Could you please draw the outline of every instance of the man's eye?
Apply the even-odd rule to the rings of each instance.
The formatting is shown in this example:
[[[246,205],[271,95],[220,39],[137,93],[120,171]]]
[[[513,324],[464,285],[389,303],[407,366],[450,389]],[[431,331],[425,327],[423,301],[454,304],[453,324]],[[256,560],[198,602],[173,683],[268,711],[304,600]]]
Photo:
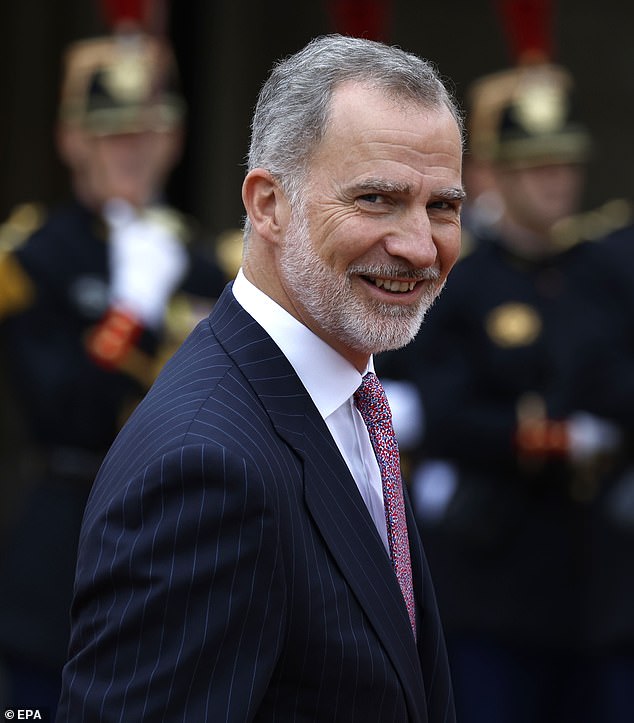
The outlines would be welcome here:
[[[461,204],[458,202],[440,200],[430,204],[429,208],[435,209],[443,211],[451,211],[459,213]]]
[[[372,194],[365,194],[359,197],[359,200],[365,202],[372,204],[378,204],[386,202],[386,198],[381,194],[376,193]]]

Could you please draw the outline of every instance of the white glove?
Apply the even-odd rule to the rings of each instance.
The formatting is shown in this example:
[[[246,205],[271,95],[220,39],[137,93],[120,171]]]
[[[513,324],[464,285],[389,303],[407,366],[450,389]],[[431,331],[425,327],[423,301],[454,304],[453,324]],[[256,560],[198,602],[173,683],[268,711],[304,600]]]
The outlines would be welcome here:
[[[616,450],[622,441],[622,434],[619,428],[610,422],[585,412],[576,412],[567,419],[567,428],[569,443],[569,453],[572,460],[576,462],[583,462],[598,455],[612,452]]]
[[[107,202],[103,214],[110,231],[109,247],[111,275],[110,298],[112,305],[132,315],[145,326],[159,328],[163,321],[167,304],[172,294],[181,281],[187,269],[188,259],[185,249],[168,226],[160,223],[154,218],[145,216],[123,200],[114,199]]]

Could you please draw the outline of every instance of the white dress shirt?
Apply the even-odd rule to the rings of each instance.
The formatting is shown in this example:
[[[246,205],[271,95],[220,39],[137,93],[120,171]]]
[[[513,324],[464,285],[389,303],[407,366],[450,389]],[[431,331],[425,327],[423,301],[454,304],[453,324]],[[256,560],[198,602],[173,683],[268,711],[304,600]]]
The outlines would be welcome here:
[[[388,547],[381,478],[380,472],[365,424],[353,401],[353,394],[362,382],[362,374],[339,353],[246,279],[241,269],[233,283],[233,294],[240,305],[262,326],[275,342],[293,367],[324,420],[348,467],[386,548]],[[366,371],[373,371],[373,362],[371,357]]]

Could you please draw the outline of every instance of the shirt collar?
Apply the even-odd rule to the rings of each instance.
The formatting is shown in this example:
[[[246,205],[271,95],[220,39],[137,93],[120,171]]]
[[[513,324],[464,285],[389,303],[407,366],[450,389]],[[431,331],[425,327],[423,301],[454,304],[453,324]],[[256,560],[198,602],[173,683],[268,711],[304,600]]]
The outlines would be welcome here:
[[[238,302],[265,330],[275,342],[292,365],[324,420],[349,399],[361,384],[362,376],[355,367],[329,345],[249,281],[240,268],[233,285],[233,294]],[[373,371],[373,360],[371,356],[368,366],[368,371]]]

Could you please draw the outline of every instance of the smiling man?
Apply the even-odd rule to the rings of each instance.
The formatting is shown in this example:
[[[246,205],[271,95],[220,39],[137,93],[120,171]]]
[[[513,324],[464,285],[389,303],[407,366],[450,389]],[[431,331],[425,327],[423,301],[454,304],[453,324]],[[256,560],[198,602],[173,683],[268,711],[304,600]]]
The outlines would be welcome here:
[[[299,182],[301,196],[293,206],[280,193],[283,180],[265,167],[252,168],[245,181],[243,199],[261,242],[252,246],[243,263],[247,278],[362,371],[366,368],[369,354],[406,345],[418,331],[424,312],[435,298],[458,254],[460,233],[459,212],[463,194],[460,184],[461,136],[452,111],[447,107],[428,108],[413,100],[396,97],[396,90],[374,86],[362,76],[339,83],[333,91],[326,133],[308,160],[308,168]]]
[[[212,311],[180,348],[112,448],[97,478],[86,512],[79,553],[71,648],[58,720],[271,721],[449,722],[455,719],[445,648],[429,572],[402,482],[386,404],[373,371],[372,354],[410,342],[459,254],[460,230],[462,130],[459,112],[428,62],[377,42],[327,35],[274,67],[257,104],[243,198],[247,214],[243,268]]]

